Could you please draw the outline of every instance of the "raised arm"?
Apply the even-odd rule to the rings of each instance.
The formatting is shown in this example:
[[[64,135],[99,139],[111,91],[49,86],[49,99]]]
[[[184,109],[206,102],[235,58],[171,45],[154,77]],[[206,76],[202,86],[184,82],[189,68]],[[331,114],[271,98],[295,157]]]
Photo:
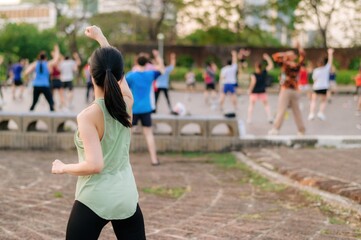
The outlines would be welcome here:
[[[164,63],[163,60],[159,54],[160,53],[156,50],[154,50],[152,51],[154,58],[155,62],[155,66],[157,70],[161,72],[162,75],[165,71]]]
[[[81,59],[78,53],[76,52],[74,52],[73,55],[74,61],[75,59],[76,67],[79,67],[81,64]]]
[[[305,61],[306,54],[304,49],[302,47],[298,41],[296,44],[298,50],[299,56],[299,64],[303,64]]]
[[[328,63],[331,67],[333,63],[333,59],[334,49],[330,48],[329,50],[328,48],[328,62],[327,65]]]
[[[59,61],[61,57],[60,50],[59,51],[59,47],[56,43],[56,45],[54,45],[54,48],[52,52],[52,59],[49,61],[48,62],[49,67],[50,67],[58,62],[59,62]]]
[[[110,45],[108,41],[104,35],[103,34],[100,28],[94,25],[86,28],[85,33],[86,36],[97,41],[100,45],[102,47],[110,47]]]
[[[271,58],[268,54],[264,53],[266,54],[263,54],[263,59],[266,60],[267,64],[266,69],[268,71],[272,70],[274,67],[274,66],[273,62]]]
[[[174,66],[175,68],[176,64],[176,54],[175,53],[171,53],[170,56],[170,65]]]
[[[235,64],[237,64],[238,59],[237,52],[233,50],[231,53],[232,59],[232,65]]]

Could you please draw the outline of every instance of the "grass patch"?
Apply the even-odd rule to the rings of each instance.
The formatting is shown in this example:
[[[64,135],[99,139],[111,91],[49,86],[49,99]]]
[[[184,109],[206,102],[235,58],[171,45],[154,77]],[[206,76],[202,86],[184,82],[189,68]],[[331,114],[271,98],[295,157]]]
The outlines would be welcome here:
[[[329,220],[328,218],[330,224],[339,225],[343,225],[347,223],[346,221],[338,217],[334,216],[330,217],[329,216]]]
[[[237,169],[243,172],[245,176],[241,181],[241,183],[251,183],[251,184],[261,188],[262,190],[276,192],[281,192],[287,188],[285,185],[272,183],[268,179],[253,171],[246,165],[238,161],[235,155],[230,153],[210,153],[190,152],[182,153],[182,156],[188,158],[204,157],[211,163],[215,164],[220,167],[226,169]]]
[[[322,229],[320,232],[320,234],[325,235],[330,235],[332,232],[328,229]]]
[[[246,214],[241,216],[242,219],[253,220],[257,220],[262,218],[263,217],[259,214]]]
[[[152,187],[144,188],[141,190],[146,193],[156,195],[158,196],[172,198],[177,199],[184,195],[185,193],[190,191],[190,189],[189,188],[181,187],[176,187],[170,188],[172,187],[165,187],[156,186]]]
[[[54,197],[57,198],[62,198],[63,196],[64,195],[60,192],[54,192]]]

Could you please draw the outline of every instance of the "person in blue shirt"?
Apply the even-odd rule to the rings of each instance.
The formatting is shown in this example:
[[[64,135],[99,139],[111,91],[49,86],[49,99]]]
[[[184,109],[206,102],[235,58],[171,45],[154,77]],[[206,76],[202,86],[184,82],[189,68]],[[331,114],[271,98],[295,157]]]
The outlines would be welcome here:
[[[47,57],[45,52],[41,51],[39,55],[38,60],[30,64],[25,71],[25,76],[35,71],[35,77],[32,82],[33,86],[33,101],[29,111],[33,111],[36,105],[41,94],[43,94],[49,104],[50,111],[54,111],[54,103],[51,91],[50,84],[50,71],[49,71],[52,67],[58,60],[60,56],[59,47],[56,45],[54,48],[54,57],[51,61],[47,61]]]
[[[10,75],[13,81],[13,88],[12,90],[13,100],[16,100],[16,90],[19,86],[20,90],[20,95],[19,97],[20,101],[23,97],[24,88],[23,84],[22,75],[23,68],[24,69],[25,61],[24,59],[20,59],[20,61],[16,63],[11,66],[11,70]]]
[[[156,87],[155,96],[156,108],[157,106],[160,92],[164,92],[170,113],[173,113],[172,108],[169,97],[168,93],[169,85],[169,80],[171,72],[174,70],[176,63],[176,57],[175,53],[171,53],[170,56],[170,63],[169,65],[165,67],[164,73],[157,78],[156,81]]]
[[[159,56],[158,52],[153,52],[156,62],[156,70],[146,70],[146,65],[149,61],[147,57],[141,54],[137,59],[137,66],[135,71],[132,71],[126,74],[126,80],[133,95],[134,100],[134,104],[132,108],[133,115],[132,122],[132,126],[136,126],[140,120],[143,129],[143,133],[145,137],[150,155],[152,165],[155,166],[159,165],[160,163],[157,157],[156,148],[152,127],[151,115],[153,110],[152,107],[150,93],[152,89],[153,82],[164,72],[164,67],[162,59]]]

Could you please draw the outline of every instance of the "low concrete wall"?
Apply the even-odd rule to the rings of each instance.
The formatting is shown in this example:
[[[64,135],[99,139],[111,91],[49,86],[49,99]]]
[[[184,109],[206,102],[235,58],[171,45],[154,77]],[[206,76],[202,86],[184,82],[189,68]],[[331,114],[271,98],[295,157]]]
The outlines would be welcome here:
[[[158,151],[162,152],[169,151],[221,151],[230,150],[236,143],[239,138],[238,124],[236,119],[229,119],[221,117],[195,117],[162,115],[156,115],[152,118],[155,126],[154,132]],[[0,112],[0,149],[29,149],[60,150],[74,149],[74,133],[76,130],[76,114],[50,113],[22,113]],[[135,152],[142,151],[147,151],[147,146],[143,135],[136,131],[132,136],[131,147],[131,151]]]

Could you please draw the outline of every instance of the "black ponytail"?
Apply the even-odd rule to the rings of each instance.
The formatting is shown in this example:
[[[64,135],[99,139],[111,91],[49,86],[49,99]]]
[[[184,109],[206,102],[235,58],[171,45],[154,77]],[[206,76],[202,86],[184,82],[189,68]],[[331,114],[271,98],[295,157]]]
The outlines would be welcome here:
[[[118,83],[110,69],[106,70],[104,85],[104,99],[106,107],[110,115],[121,123],[126,127],[131,127],[130,117],[127,111],[126,110],[127,107],[122,94],[119,86]]]
[[[92,55],[90,63],[91,74],[93,78],[96,85],[104,89],[104,97],[105,105],[109,113],[113,118],[117,120],[126,127],[131,127],[131,123],[129,114],[126,110],[127,107],[122,94],[119,86],[117,81],[121,81],[124,75],[124,65],[123,58],[120,52],[116,49],[112,47],[108,47],[102,48],[96,50]]]
[[[39,72],[42,73],[43,73],[43,63],[46,59],[46,55],[44,51],[41,51],[38,58],[39,58],[40,61],[39,62],[40,66],[39,64]]]

